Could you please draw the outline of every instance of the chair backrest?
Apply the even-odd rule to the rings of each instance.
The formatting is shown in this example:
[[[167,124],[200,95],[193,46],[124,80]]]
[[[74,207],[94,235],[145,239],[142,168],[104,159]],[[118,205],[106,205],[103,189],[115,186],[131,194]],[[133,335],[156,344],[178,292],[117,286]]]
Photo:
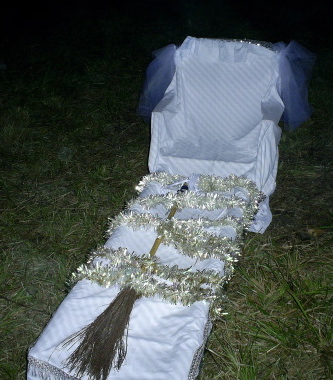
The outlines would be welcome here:
[[[265,189],[269,192],[274,188],[277,157],[277,146],[281,131],[277,124],[285,108],[279,95],[279,56],[275,50],[252,42],[209,39],[188,37],[176,51],[174,56],[175,74],[162,99],[155,108],[152,114],[152,129],[148,169],[152,172],[159,171],[182,174],[208,174],[227,176],[231,174],[244,175],[256,182],[261,189]]]
[[[214,139],[228,141],[246,135],[262,120],[267,118],[277,123],[283,111],[283,105],[278,93],[279,76],[278,69],[278,53],[264,46],[250,42],[207,39],[188,37],[175,53],[176,72],[173,83],[169,86],[176,92],[177,101],[180,105],[178,125],[180,138],[185,132],[187,136],[195,136],[201,140]]]
[[[150,172],[164,172],[186,176],[206,174],[224,177],[231,175],[244,176],[252,180],[264,194],[268,196],[274,192],[278,163],[278,145],[282,131],[278,124],[282,115],[286,116],[284,121],[290,124],[291,128],[295,128],[309,116],[307,98],[304,88],[314,56],[292,41],[287,47],[284,43],[272,44],[243,41],[210,39],[187,37],[180,47],[168,46],[165,54],[168,58],[163,65],[159,59],[154,61],[153,80],[147,81],[145,101],[151,93],[156,93],[154,83],[159,83],[160,72],[172,75],[171,83],[160,92],[164,94],[152,108],[151,121],[151,140],[148,164]],[[261,220],[256,230],[264,230],[270,222],[270,215],[267,197],[260,216]]]

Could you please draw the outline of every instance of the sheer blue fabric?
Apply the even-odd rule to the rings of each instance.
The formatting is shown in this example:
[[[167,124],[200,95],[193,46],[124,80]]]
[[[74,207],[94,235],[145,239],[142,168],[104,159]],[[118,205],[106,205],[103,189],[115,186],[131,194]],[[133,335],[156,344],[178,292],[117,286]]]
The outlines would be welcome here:
[[[141,94],[137,113],[146,120],[149,121],[152,112],[155,107],[162,98],[174,75],[175,71],[174,55],[176,50],[176,45],[172,44],[153,52],[154,60],[149,65],[146,72],[146,77],[142,93]]]
[[[279,68],[281,80],[281,97],[285,106],[285,109],[281,119],[284,123],[285,130],[294,130],[310,117],[312,113],[312,108],[308,101],[308,83],[310,79],[316,56],[311,52],[295,41],[291,41],[288,45],[282,42],[274,44],[273,47],[280,55],[279,60]]]
[[[283,42],[273,43],[273,49],[279,53],[279,68],[281,80],[281,95],[285,108],[281,119],[286,130],[295,130],[312,115],[312,108],[308,101],[308,83],[310,79],[316,56],[297,42],[293,40],[288,45]],[[149,121],[153,110],[162,98],[174,75],[175,69],[174,55],[177,48],[175,44],[171,44],[152,53],[154,58],[149,65],[146,72],[146,76],[137,111],[138,115],[142,116],[147,122]]]

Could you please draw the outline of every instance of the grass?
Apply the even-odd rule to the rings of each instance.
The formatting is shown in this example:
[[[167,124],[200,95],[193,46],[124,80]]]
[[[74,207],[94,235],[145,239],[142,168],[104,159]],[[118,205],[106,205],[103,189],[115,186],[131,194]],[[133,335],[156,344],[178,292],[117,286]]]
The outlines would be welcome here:
[[[149,127],[135,113],[146,66],[150,59],[150,52],[169,43],[179,43],[188,35],[216,37],[243,37],[267,40],[271,37],[226,10],[223,24],[214,12],[203,11],[198,4],[187,9],[184,2],[181,14],[173,21],[167,21],[156,13],[154,23],[147,14],[137,18],[135,10],[118,21],[111,11],[95,18],[85,15],[56,24],[46,39],[40,34],[12,40],[5,50],[7,70],[0,74],[1,97],[0,102],[0,228],[1,250],[0,273],[0,378],[6,380],[25,379],[27,349],[38,336],[66,294],[65,282],[72,271],[86,259],[88,253],[103,242],[108,219],[118,213],[134,194],[134,187],[148,171]],[[227,315],[217,320],[206,351],[200,380],[227,379],[329,379],[333,377],[332,274],[332,134],[331,52],[321,47],[309,95],[315,110],[313,117],[294,133],[284,133],[280,146],[280,164],[276,191],[271,200],[274,221],[264,235],[249,234],[245,240],[244,254],[228,287]]]
[[[332,351],[333,336],[332,313],[332,256],[330,250],[322,246],[331,246],[332,238],[319,246],[317,241],[299,244],[282,244],[273,237],[265,236],[260,239],[256,237],[248,241],[245,254],[228,289],[229,303],[229,316],[217,322],[217,327],[211,337],[202,378],[213,379],[331,379],[333,374]]]

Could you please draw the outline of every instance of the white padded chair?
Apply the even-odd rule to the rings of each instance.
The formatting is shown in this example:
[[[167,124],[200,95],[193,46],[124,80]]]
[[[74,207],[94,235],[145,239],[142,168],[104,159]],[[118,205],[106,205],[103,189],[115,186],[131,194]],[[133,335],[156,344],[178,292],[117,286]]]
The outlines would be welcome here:
[[[278,161],[278,145],[281,133],[278,123],[285,108],[279,94],[279,53],[263,45],[244,41],[231,41],[188,37],[176,51],[174,59],[176,69],[173,78],[162,99],[155,108],[152,114],[151,129],[151,142],[149,160],[149,171],[154,172],[164,171],[173,174],[189,175],[194,174],[207,174],[225,177],[231,174],[245,176],[254,181],[262,192],[268,196],[274,192]],[[265,220],[253,228],[262,232],[270,222],[268,201],[264,205]]]
[[[151,172],[163,171],[171,173],[189,175],[193,173],[226,176],[231,174],[244,175],[253,180],[265,194],[269,195],[274,191],[278,152],[277,147],[282,130],[277,125],[285,108],[279,95],[279,83],[278,56],[276,52],[258,44],[239,41],[228,41],[188,37],[175,53],[176,72],[162,99],[152,113],[152,135],[149,160],[149,168]]]
[[[307,86],[315,60],[315,55],[293,40],[287,45],[282,42],[273,44],[246,40],[227,40],[187,37],[180,47],[170,45],[155,52],[155,59],[147,71],[148,76],[138,113],[147,118],[151,116],[151,141],[149,159],[149,172],[163,172],[186,175],[197,174],[207,174],[225,177],[233,174],[250,178],[267,197],[263,203],[250,230],[263,233],[271,222],[272,216],[269,207],[269,196],[275,191],[278,160],[278,146],[282,129],[277,125],[281,118],[286,130],[293,130],[310,117],[312,110],[307,98]]]

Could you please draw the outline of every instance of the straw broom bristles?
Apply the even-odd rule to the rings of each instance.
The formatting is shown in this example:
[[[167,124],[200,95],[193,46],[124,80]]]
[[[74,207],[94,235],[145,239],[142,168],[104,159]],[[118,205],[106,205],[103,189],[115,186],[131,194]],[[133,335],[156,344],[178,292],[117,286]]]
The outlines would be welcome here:
[[[127,343],[128,327],[131,314],[135,301],[142,296],[135,289],[127,287],[122,289],[111,303],[93,322],[82,329],[65,340],[63,346],[74,345],[77,341],[81,341],[79,345],[65,362],[66,366],[77,375],[81,377],[86,373],[91,379],[100,380],[106,380],[112,367],[119,370],[126,356],[127,350]],[[156,238],[148,255],[154,256],[159,246],[163,240],[163,235]],[[176,203],[171,209],[166,219],[171,219],[177,211]],[[189,188],[186,182],[177,193],[181,193]]]

